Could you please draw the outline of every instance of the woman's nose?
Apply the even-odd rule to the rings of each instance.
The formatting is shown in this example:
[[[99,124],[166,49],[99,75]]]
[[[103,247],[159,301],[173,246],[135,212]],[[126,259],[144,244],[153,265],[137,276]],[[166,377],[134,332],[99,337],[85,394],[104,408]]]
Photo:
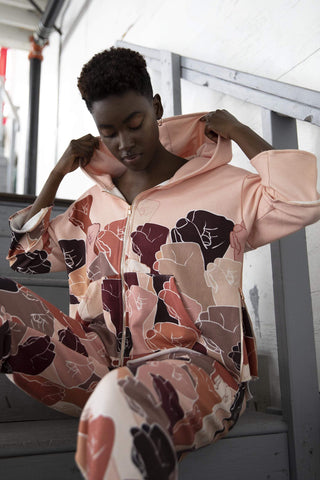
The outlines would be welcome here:
[[[131,149],[134,145],[134,142],[132,136],[127,132],[119,132],[119,140],[118,147],[119,151],[127,151]]]

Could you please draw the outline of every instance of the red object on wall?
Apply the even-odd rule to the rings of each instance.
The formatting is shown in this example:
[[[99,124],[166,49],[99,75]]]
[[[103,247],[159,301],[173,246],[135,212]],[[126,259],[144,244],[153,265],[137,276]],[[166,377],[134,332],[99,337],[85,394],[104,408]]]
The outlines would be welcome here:
[[[0,52],[0,77],[1,75],[4,79],[5,81],[6,73],[7,55],[7,48],[1,47]],[[6,119],[3,115],[2,117],[2,123],[3,125],[6,123]],[[4,102],[2,102],[1,108],[3,113]]]
[[[0,54],[0,76],[3,76],[5,79],[6,73],[7,53],[8,48],[1,47]]]
[[[8,49],[3,47],[1,47],[0,52],[0,76],[3,77],[4,80],[6,80],[7,60],[7,53]],[[1,106],[2,112],[2,124],[5,125],[7,119],[3,115],[3,109],[4,103],[3,101]]]

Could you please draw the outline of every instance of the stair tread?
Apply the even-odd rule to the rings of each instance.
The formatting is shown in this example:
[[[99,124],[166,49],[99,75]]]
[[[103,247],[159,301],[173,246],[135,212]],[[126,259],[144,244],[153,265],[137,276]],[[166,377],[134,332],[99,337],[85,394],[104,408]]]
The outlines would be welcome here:
[[[71,451],[75,451],[77,428],[79,419],[70,417],[65,419],[43,420],[36,421],[0,423],[0,457],[7,457],[19,455],[28,455],[40,453]],[[244,437],[254,435],[265,435],[283,432],[287,430],[286,425],[281,416],[252,411],[248,410],[239,420],[238,424],[230,432],[226,438]]]

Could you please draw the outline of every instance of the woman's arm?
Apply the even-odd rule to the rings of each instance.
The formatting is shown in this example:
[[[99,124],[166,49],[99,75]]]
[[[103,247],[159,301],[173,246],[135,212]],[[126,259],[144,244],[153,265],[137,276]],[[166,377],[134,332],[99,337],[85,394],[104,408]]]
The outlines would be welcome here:
[[[55,199],[58,188],[65,175],[72,172],[77,169],[80,165],[85,166],[90,160],[95,149],[99,147],[99,139],[89,134],[76,140],[72,140],[64,153],[50,174],[46,182],[39,195],[32,206],[25,220],[25,223],[31,218],[38,213],[41,209],[52,205]]]
[[[201,118],[201,121],[206,122],[205,129],[205,133],[211,140],[216,141],[218,136],[219,135],[226,139],[230,139],[236,142],[248,158],[251,159],[261,152],[274,149],[273,147],[247,126],[238,121],[235,117],[225,110],[216,110],[215,112],[211,112]]]

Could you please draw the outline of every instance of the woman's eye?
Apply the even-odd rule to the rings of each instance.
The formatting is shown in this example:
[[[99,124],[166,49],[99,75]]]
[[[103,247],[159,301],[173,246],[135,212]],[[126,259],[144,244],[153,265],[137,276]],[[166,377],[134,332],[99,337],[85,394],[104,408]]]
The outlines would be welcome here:
[[[113,131],[103,131],[103,130],[100,132],[102,137],[105,138],[112,138],[116,136],[116,133]]]
[[[142,125],[142,122],[137,125],[131,126],[133,125],[129,125],[130,130],[135,130],[139,129]]]
[[[128,124],[129,129],[133,130],[137,130],[138,129],[142,126],[144,118],[140,115],[135,116],[137,117],[132,118]]]
[[[138,130],[138,127],[139,129],[142,125],[142,123],[140,123],[140,124],[133,127],[130,126],[130,128],[129,126],[130,130]]]

